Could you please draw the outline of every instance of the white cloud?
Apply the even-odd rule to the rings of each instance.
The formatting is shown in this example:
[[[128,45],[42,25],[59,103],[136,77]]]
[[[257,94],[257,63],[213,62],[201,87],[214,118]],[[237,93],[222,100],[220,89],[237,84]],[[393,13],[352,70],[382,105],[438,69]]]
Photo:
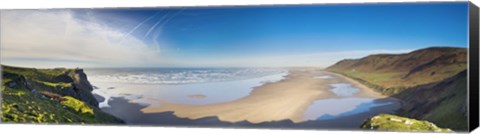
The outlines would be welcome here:
[[[178,57],[165,57],[165,55],[160,56],[160,48],[156,45],[149,45],[141,40],[131,36],[124,36],[129,34],[98,23],[94,20],[82,20],[75,18],[71,12],[67,10],[52,10],[48,11],[44,10],[14,10],[1,12],[0,43],[1,64],[35,67],[118,67],[161,66],[204,67],[312,67],[326,67],[346,58],[359,58],[370,54],[387,53],[400,53],[409,52],[412,50],[377,50],[345,51],[320,53],[289,55],[267,56],[254,56],[246,54],[239,57]]]
[[[105,66],[142,66],[156,64],[161,58],[159,53],[160,51],[158,47],[149,46],[137,38],[130,36],[123,39],[124,33],[107,26],[90,21],[77,19],[73,16],[73,13],[67,10],[58,11],[32,10],[17,10],[13,11],[1,11],[1,64],[38,67],[53,67],[64,66],[68,67]]]

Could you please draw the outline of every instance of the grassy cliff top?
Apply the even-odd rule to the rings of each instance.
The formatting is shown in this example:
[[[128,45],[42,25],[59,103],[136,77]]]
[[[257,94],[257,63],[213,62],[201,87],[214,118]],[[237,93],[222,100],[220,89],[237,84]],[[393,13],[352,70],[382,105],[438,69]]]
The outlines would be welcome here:
[[[426,132],[454,132],[451,130],[437,127],[436,125],[430,122],[412,119],[398,116],[386,114],[382,114],[375,116],[366,121],[362,126],[362,128],[367,129],[377,130],[388,131],[395,131]]]
[[[15,67],[11,66],[1,65],[2,69],[2,72],[11,73],[21,75],[26,77],[33,78],[40,80],[51,80],[55,77],[70,73],[76,71],[78,71],[83,70],[78,68],[72,69],[63,68],[45,69],[28,68],[22,67]]]
[[[2,65],[2,79],[1,92],[2,98],[1,102],[2,108],[1,112],[3,122],[18,123],[91,123],[112,124],[124,123],[123,121],[113,116],[103,112],[97,107],[98,103],[91,92],[92,88],[87,79],[82,69],[67,69],[63,68],[51,69],[41,69],[14,67]]]

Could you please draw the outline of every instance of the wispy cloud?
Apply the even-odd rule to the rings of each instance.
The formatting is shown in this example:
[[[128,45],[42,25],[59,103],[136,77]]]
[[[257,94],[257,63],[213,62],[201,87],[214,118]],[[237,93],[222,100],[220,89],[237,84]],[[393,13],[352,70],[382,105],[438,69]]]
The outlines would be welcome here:
[[[1,11],[1,60],[2,64],[10,64],[22,66],[47,67],[51,67],[64,66],[69,67],[82,66],[141,66],[145,64],[154,64],[161,60],[159,48],[145,43],[141,40],[131,36],[124,37],[125,33],[119,31],[105,25],[100,24],[95,21],[81,20],[74,17],[73,13],[67,10],[57,11],[27,10],[17,10],[13,11]],[[83,61],[81,62],[72,62],[74,61]]]
[[[1,64],[35,67],[118,67],[161,66],[202,67],[327,67],[342,59],[357,58],[363,57],[371,54],[386,53],[403,53],[413,51],[411,50],[374,50],[344,51],[324,52],[304,54],[284,55],[245,55],[234,57],[230,56],[206,57],[174,57],[174,55],[162,54],[160,52],[158,37],[164,24],[180,13],[182,11],[170,16],[166,15],[159,19],[145,34],[145,36],[153,35],[155,39],[150,44],[134,36],[128,35],[133,31],[128,31],[124,32],[100,23],[93,16],[88,19],[78,19],[74,17],[74,13],[67,10],[52,10],[48,11],[36,10],[18,10],[14,11],[2,11],[1,17]],[[145,22],[145,20],[133,28],[133,30],[137,28]]]

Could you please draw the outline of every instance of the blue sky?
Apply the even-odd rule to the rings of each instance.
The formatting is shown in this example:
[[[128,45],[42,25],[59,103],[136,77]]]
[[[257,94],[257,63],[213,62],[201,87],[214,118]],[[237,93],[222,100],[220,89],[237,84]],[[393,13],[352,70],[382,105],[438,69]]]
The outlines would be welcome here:
[[[130,48],[131,51],[152,51],[149,59],[144,61],[141,57],[133,58],[131,64],[142,66],[192,66],[196,67],[221,66],[306,66],[326,67],[343,58],[357,58],[376,53],[400,53],[426,47],[439,46],[467,47],[467,9],[468,3],[464,2],[454,3],[415,3],[393,4],[350,4],[278,6],[238,7],[202,7],[172,8],[139,8],[54,10],[46,13],[67,12],[71,14],[69,18],[83,26],[88,25],[90,31],[83,34],[101,31],[114,31],[117,35],[112,37],[107,36],[110,45],[127,46],[140,42],[142,49]],[[69,66],[77,61],[89,61],[88,58],[78,58],[63,66]],[[92,64],[83,66],[108,66],[99,64],[105,61],[92,61]],[[136,66],[112,63],[107,65],[124,66]],[[15,10],[3,14],[15,14]],[[11,60],[16,57],[6,58]],[[108,53],[108,49],[102,52]]]

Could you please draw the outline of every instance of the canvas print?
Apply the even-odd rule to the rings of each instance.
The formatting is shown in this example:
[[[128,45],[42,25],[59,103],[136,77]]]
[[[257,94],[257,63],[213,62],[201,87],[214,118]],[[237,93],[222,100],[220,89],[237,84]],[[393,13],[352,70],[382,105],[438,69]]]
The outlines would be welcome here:
[[[431,3],[401,3],[243,6],[113,8],[1,10],[1,106],[1,123],[44,124],[68,124],[138,126],[169,126],[291,129],[387,131],[462,132],[468,129],[467,73],[468,59],[468,2],[435,2]]]

